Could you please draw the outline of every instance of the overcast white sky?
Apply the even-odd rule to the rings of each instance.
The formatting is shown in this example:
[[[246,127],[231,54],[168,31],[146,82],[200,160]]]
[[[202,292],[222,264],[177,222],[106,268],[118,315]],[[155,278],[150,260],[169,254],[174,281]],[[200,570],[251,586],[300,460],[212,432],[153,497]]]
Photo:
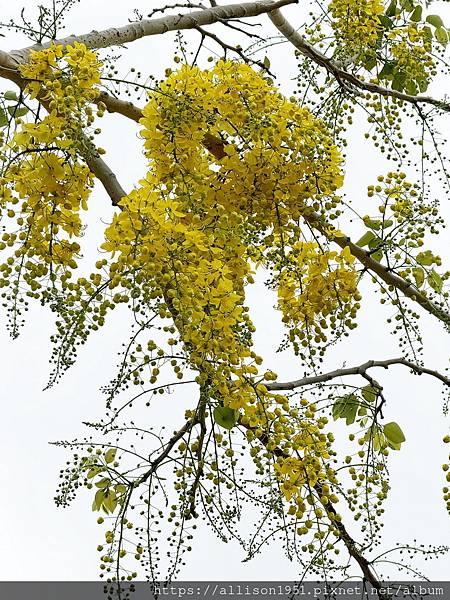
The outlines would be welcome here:
[[[90,509],[91,499],[83,492],[69,510],[57,509],[53,502],[59,471],[66,457],[64,452],[48,444],[52,440],[79,437],[85,434],[81,421],[98,419],[103,409],[103,399],[97,390],[113,375],[120,345],[127,335],[127,320],[119,317],[88,343],[76,364],[57,387],[43,393],[49,367],[51,315],[35,307],[30,313],[27,325],[19,339],[12,344],[4,329],[0,330],[2,418],[0,424],[0,512],[2,519],[0,546],[0,580],[77,580],[96,579],[98,572],[96,545],[102,541],[103,532]],[[392,491],[387,505],[383,548],[400,541],[410,542],[414,539],[426,544],[450,543],[450,527],[441,492],[444,481],[441,465],[446,460],[446,449],[441,440],[448,427],[442,415],[441,388],[433,379],[412,377],[405,370],[397,369],[377,375],[384,385],[389,400],[385,419],[400,422],[407,438],[401,452],[391,454]],[[272,545],[250,563],[241,563],[243,555],[237,546],[221,544],[209,530],[201,530],[183,574],[184,579],[293,579],[299,574],[297,565],[286,560],[278,546]],[[328,353],[324,368],[328,370],[365,361],[397,356],[399,352],[384,320],[385,316],[376,301],[366,299],[359,316],[360,326],[353,337]],[[257,328],[255,346],[282,379],[299,377],[303,371],[299,362],[285,354],[277,356],[274,351],[281,336],[281,324],[272,309],[274,298],[257,286],[249,291],[249,302]],[[116,116],[108,116],[104,122],[104,146],[108,151],[108,160],[126,188],[135,184],[144,171],[136,125]],[[145,12],[160,5],[154,1],[83,0],[71,13],[67,33],[77,33],[125,24],[135,6]],[[362,140],[362,133],[352,133],[347,165],[347,192],[365,203],[365,187],[387,168]],[[171,62],[173,35],[136,41],[126,53],[126,62],[158,77]],[[431,318],[424,316],[425,361],[428,366],[444,369],[448,365],[448,338]],[[272,54],[272,66],[288,91],[295,67],[290,46],[282,45]],[[103,190],[96,188],[91,203],[95,210],[88,236],[90,249],[94,252],[101,234],[100,217],[108,218]],[[449,578],[449,557],[433,562],[417,561],[428,576],[437,580]],[[35,7],[35,0],[13,3],[0,0],[0,14],[3,21],[17,17],[20,6]],[[28,44],[19,35],[3,31],[7,38],[0,38],[0,47],[6,50]],[[301,22],[299,7],[284,10],[298,26]],[[449,88],[448,81],[440,80],[434,90],[441,96]],[[439,244],[449,263],[447,235]],[[450,8],[441,3],[440,13],[450,22]],[[272,25],[262,18],[269,36],[275,33]],[[9,89],[0,80],[0,89]]]

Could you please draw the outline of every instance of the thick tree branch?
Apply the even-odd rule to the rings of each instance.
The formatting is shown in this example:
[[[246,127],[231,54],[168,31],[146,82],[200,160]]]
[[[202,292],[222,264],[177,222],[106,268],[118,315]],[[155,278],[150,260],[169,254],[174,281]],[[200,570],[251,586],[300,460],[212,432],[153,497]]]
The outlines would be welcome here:
[[[104,102],[108,112],[113,113],[118,113],[138,123],[143,116],[142,109],[136,106],[130,101],[124,101],[111,95],[104,91],[101,91],[98,97],[98,101]]]
[[[85,44],[88,48],[95,49],[125,44],[145,37],[163,34],[169,32],[195,28],[233,19],[247,18],[257,16],[290,4],[295,3],[299,0],[278,0],[274,1],[260,0],[261,1],[239,3],[221,6],[214,6],[210,8],[185,14],[171,15],[159,18],[134,22],[122,27],[92,32],[80,35],[72,35],[54,42],[64,46],[72,44],[76,41]],[[31,50],[40,50],[50,45],[48,43],[43,45],[37,44],[10,53],[11,57],[19,64],[26,61]]]
[[[127,194],[119,182],[115,174],[105,161],[101,157],[98,153],[94,145],[84,136],[84,147],[81,151],[83,157],[90,170],[102,184],[104,188],[111,200],[113,206],[118,206],[120,200],[127,195]]]
[[[276,382],[265,384],[268,390],[273,391],[287,391],[314,384],[326,382],[337,378],[354,375],[366,376],[368,370],[374,368],[382,368],[386,369],[394,365],[402,365],[410,369],[419,375],[426,374],[431,376],[439,380],[450,388],[450,378],[446,377],[437,371],[432,370],[412,362],[402,357],[389,359],[380,361],[370,360],[358,366],[339,369],[326,373],[320,375],[307,377],[300,379],[287,382]]]
[[[339,84],[349,84],[355,88],[378,94],[385,97],[390,97],[405,101],[415,105],[422,104],[430,104],[444,111],[450,112],[450,103],[427,96],[416,96],[389,89],[373,83],[364,81],[341,68],[336,62],[329,58],[309,44],[302,35],[298,33],[288,21],[284,17],[278,9],[268,13],[268,17],[286,39],[301,53],[325,69],[337,80]]]
[[[9,53],[0,50],[0,77],[12,81],[22,89],[24,88],[25,84],[17,68],[18,64],[12,57]]]

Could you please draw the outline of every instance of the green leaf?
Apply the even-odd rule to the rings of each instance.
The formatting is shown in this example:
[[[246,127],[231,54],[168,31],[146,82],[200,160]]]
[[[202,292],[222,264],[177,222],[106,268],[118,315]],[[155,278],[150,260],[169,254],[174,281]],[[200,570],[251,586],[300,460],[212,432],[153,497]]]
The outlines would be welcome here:
[[[380,229],[382,222],[380,219],[373,219],[367,216],[363,218],[363,220],[364,224],[371,229],[376,230]]]
[[[381,24],[385,29],[389,30],[393,28],[394,24],[392,20],[388,17],[385,15],[378,15],[378,18]]]
[[[425,276],[424,274],[424,270],[423,269],[418,267],[414,267],[412,270],[412,273],[414,277],[416,285],[419,288],[423,285]]]
[[[377,59],[374,57],[368,57],[364,64],[364,68],[369,71],[371,71],[377,64]]]
[[[371,259],[372,257],[375,261],[379,262],[382,260],[383,256],[383,251],[384,250],[380,249],[373,253],[371,253]]]
[[[21,107],[17,105],[15,106],[8,106],[7,109],[10,114],[13,118],[19,118],[25,115],[29,112],[29,109],[25,107]]]
[[[87,478],[90,479],[92,478],[101,472],[105,470],[104,468],[100,467],[94,467],[90,469],[90,470],[87,474]]]
[[[103,507],[107,513],[113,513],[115,509],[117,506],[117,499],[114,490],[110,489],[104,496],[103,503]]]
[[[415,82],[411,80],[409,80],[406,85],[406,90],[408,94],[413,95],[417,95],[418,91],[418,90],[417,86]]]
[[[421,21],[422,17],[422,7],[421,5],[417,5],[414,9],[410,16],[410,20],[414,22],[418,22]]]
[[[114,486],[114,488],[117,496],[118,495],[122,495],[127,491],[127,487],[123,484],[118,484]]]
[[[385,79],[389,76],[393,74],[394,68],[397,62],[393,61],[386,61],[383,66],[378,76],[379,79]]]
[[[444,26],[444,24],[440,16],[436,15],[429,15],[426,17],[426,21],[436,28],[440,28]]]
[[[377,236],[375,234],[374,236],[368,245],[371,250],[380,248],[378,247],[383,244],[383,240]]]
[[[418,253],[416,259],[419,264],[423,266],[431,266],[434,262],[435,258],[431,251],[430,250],[426,250],[426,251]]]
[[[95,495],[94,501],[92,506],[92,510],[95,511],[99,511],[102,505],[104,498],[104,491],[102,490],[98,490]]]
[[[116,448],[110,448],[105,454],[105,460],[108,464],[113,462],[114,461],[117,450]]]
[[[393,79],[391,87],[394,90],[401,92],[404,90],[404,86],[406,77],[405,73],[396,73]]]
[[[427,277],[427,281],[432,289],[439,294],[442,290],[443,286],[443,281],[440,275],[433,269],[429,272],[429,273]]]
[[[384,449],[386,446],[386,439],[384,435],[379,431],[376,431],[373,435],[372,441],[374,450],[377,452]]]
[[[9,120],[7,116],[5,111],[0,107],[0,127],[4,127],[9,124]]]
[[[354,394],[350,394],[345,396],[337,398],[333,404],[332,413],[334,420],[336,420],[339,418],[346,418],[346,425],[351,425],[355,420],[359,406],[359,403],[357,398]]]
[[[396,4],[396,0],[391,0],[391,2],[388,7],[385,14],[387,15],[385,16],[391,17],[396,15],[397,6]]]
[[[374,386],[368,385],[366,385],[361,391],[363,397],[366,401],[370,403],[375,402],[379,394],[380,390]]]
[[[375,233],[373,231],[369,230],[370,231],[366,231],[363,235],[356,243],[358,246],[363,247],[370,243],[370,241],[376,237]]]
[[[239,413],[237,410],[222,406],[217,406],[214,410],[213,415],[215,422],[222,427],[226,429],[231,429],[235,426],[237,422],[239,417]]]
[[[103,489],[109,486],[111,482],[112,481],[108,478],[103,478],[95,484],[97,488]]]
[[[353,397],[353,401],[350,404],[350,406],[347,412],[346,419],[346,424],[347,426],[353,424],[355,420],[357,413],[359,404],[356,398],[357,397]]]
[[[419,87],[419,91],[422,93],[426,92],[428,87],[428,83],[425,78],[419,78],[415,80],[417,81],[416,82]]]
[[[437,41],[441,44],[445,46],[447,44],[448,40],[448,34],[445,28],[443,27],[438,27],[435,31],[435,37]]]
[[[385,424],[383,430],[385,435],[388,442],[394,446],[399,445],[405,441],[405,437],[403,432],[400,427],[396,422],[392,422]]]
[[[394,450],[398,450],[397,451],[401,449],[401,444],[399,443],[395,443],[388,441],[388,446]]]
[[[15,91],[6,91],[3,95],[3,96],[5,100],[14,101],[18,102],[18,97]]]
[[[270,60],[266,55],[263,60],[263,64],[266,69],[270,69],[270,64],[271,66]]]
[[[432,41],[433,37],[432,31],[430,27],[426,26],[424,27],[423,28],[423,32],[429,41]]]
[[[413,0],[400,0],[400,3],[401,5],[406,11],[411,12],[414,8],[414,3],[411,1]]]

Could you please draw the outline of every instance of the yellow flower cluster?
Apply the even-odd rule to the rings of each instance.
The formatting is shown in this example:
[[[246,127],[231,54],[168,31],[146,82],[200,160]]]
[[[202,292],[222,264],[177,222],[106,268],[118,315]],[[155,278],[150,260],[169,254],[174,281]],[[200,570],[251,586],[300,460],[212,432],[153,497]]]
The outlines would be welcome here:
[[[286,500],[296,507],[297,517],[301,519],[305,511],[304,496],[304,485],[310,492],[318,482],[330,479],[335,480],[331,469],[327,468],[326,461],[331,457],[330,450],[330,439],[321,431],[327,423],[327,419],[323,417],[317,420],[313,417],[311,421],[301,420],[298,429],[285,424],[285,429],[289,429],[291,436],[290,440],[291,452],[277,458],[274,468],[277,477],[280,482],[280,488]],[[308,410],[315,414],[315,405],[309,405]],[[286,440],[278,440],[281,445]]]
[[[381,26],[378,16],[384,12],[383,3],[379,0],[332,0],[329,5],[332,18],[332,26],[338,42],[349,56],[357,59],[363,56],[375,46]]]
[[[388,34],[388,38],[392,41],[391,51],[395,66],[392,75],[394,80],[396,79],[400,81],[401,90],[405,89],[410,93],[414,95],[420,91],[424,92],[427,88],[435,69],[435,62],[432,55],[432,42],[424,29],[419,29],[417,23],[411,23],[407,25],[409,26],[397,28]]]
[[[77,265],[74,257],[80,250],[79,244],[69,239],[80,235],[82,226],[79,214],[81,208],[87,209],[86,203],[92,184],[92,178],[88,168],[78,163],[71,164],[62,157],[50,152],[30,154],[26,160],[11,166],[3,183],[3,187],[0,197],[0,206],[14,198],[18,202],[18,206],[8,208],[7,217],[16,219],[17,229],[14,233],[5,233],[0,248],[18,244],[14,254],[14,259],[21,259],[24,279],[33,291],[42,287],[37,280],[48,273],[49,265],[53,265],[57,272],[59,265],[75,269]],[[13,196],[6,185],[12,183]],[[23,257],[28,257],[29,261],[24,261]]]
[[[286,398],[269,392],[258,369],[263,360],[251,349],[253,328],[245,303],[245,286],[251,282],[257,261],[271,268],[280,287],[280,308],[292,329],[304,329],[325,319],[341,319],[357,307],[356,279],[349,253],[326,252],[317,244],[301,243],[298,223],[306,213],[323,219],[337,203],[336,191],[342,184],[341,158],[325,125],[304,108],[282,96],[270,82],[244,64],[221,61],[208,71],[186,66],[168,76],[150,96],[142,122],[149,171],[136,188],[120,202],[120,208],[106,230],[103,249],[111,255],[96,265],[104,273],[68,282],[80,246],[68,238],[81,235],[80,209],[85,207],[92,181],[90,171],[76,160],[85,128],[92,124],[93,114],[89,104],[96,99],[100,68],[96,55],[78,43],[71,47],[54,46],[32,55],[29,64],[22,67],[22,75],[30,80],[28,90],[46,104],[50,114],[37,124],[22,123],[12,142],[10,151],[20,154],[26,150],[25,159],[13,160],[1,182],[5,207],[22,201],[20,212],[8,208],[8,217],[15,218],[20,229],[5,240],[6,245],[22,244],[7,267],[12,272],[15,259],[26,269],[32,295],[40,288],[39,278],[48,277],[52,282],[59,268],[68,306],[59,307],[58,335],[69,343],[87,337],[87,329],[103,325],[105,311],[132,298],[136,311],[149,306],[172,324],[166,327],[168,347],[186,356],[209,403],[238,410],[241,423],[262,438],[268,451],[282,448],[283,457],[278,456],[275,473],[286,499],[300,498],[303,489],[333,475],[322,466],[330,455],[330,440],[320,431],[326,422],[315,418],[312,409],[306,422],[295,420]],[[155,383],[160,370],[154,365],[150,383]],[[74,360],[69,348],[66,364]]]
[[[317,343],[324,343],[328,340],[325,331],[331,323],[332,329],[336,329],[341,321],[351,329],[361,297],[357,289],[357,273],[352,267],[354,260],[347,247],[340,252],[319,250],[317,243],[311,242],[297,242],[285,259],[285,265],[280,271],[278,289],[278,304],[283,316],[283,322],[291,327],[290,338],[298,352],[298,342],[306,347],[312,334]]]
[[[96,55],[83,44],[75,42],[73,46],[52,45],[41,51],[32,51],[29,62],[19,67],[22,76],[27,80],[27,91],[33,98],[38,97],[48,111],[48,116],[38,123],[25,125],[14,141],[20,147],[29,147],[37,143],[48,144],[57,142],[58,147],[74,155],[81,145],[86,143],[82,134],[94,121],[94,112],[90,104],[97,99],[99,92],[95,86],[100,82],[100,63]],[[103,103],[98,103],[97,115],[102,116],[104,109]]]
[[[151,171],[168,190],[182,197],[191,196],[189,209],[199,211],[192,202],[200,202],[204,211],[220,203],[227,211],[235,211],[260,230],[300,218],[307,201],[333,194],[342,184],[341,159],[323,123],[315,118],[309,111],[286,99],[267,81],[246,65],[232,62],[219,61],[211,70],[203,71],[195,67],[184,66],[165,80],[144,110],[143,125],[146,151],[151,160]],[[205,148],[211,139],[222,143],[220,154]]]
[[[75,41],[73,45],[64,46],[60,44],[52,44],[44,50],[32,51],[28,62],[19,66],[20,74],[28,81],[27,90],[32,96],[55,103],[51,108],[56,109],[60,112],[69,112],[95,99],[98,93],[93,87],[100,83],[100,63],[95,52],[87,49],[85,45]]]
[[[87,166],[78,160],[79,148],[84,128],[92,123],[93,113],[89,105],[99,94],[93,87],[99,80],[100,64],[95,54],[78,42],[71,46],[53,45],[41,51],[32,51],[29,63],[20,66],[21,75],[29,81],[26,90],[33,98],[38,96],[49,112],[41,121],[29,122],[18,119],[16,132],[3,149],[5,160],[0,181],[0,211],[16,223],[3,234],[0,249],[14,248],[14,252],[1,267],[0,287],[13,287],[13,298],[17,299],[25,281],[28,296],[39,297],[39,291],[51,281],[53,286],[57,277],[64,281],[77,266],[76,259],[81,247],[73,238],[81,237],[82,229],[80,211],[87,208],[87,202],[94,180]]]
[[[248,427],[271,433],[266,441],[268,450],[293,441],[293,429],[279,411],[290,411],[286,398],[270,394],[262,383],[258,383],[258,365],[263,361],[251,350],[253,326],[244,305],[246,284],[252,282],[252,261],[256,256],[264,262],[265,251],[285,232],[300,234],[295,222],[311,207],[323,213],[342,182],[341,159],[324,126],[307,110],[281,96],[271,84],[246,65],[220,61],[209,72],[186,66],[171,74],[150,97],[142,122],[149,171],[138,187],[120,202],[120,209],[107,229],[103,249],[116,255],[110,267],[111,288],[119,286],[126,273],[137,272],[151,300],[156,302],[161,317],[171,319],[176,327],[177,335],[167,341],[173,346],[180,344],[189,357],[191,366],[198,372],[197,379],[212,400],[240,412],[241,423]],[[305,289],[312,288],[307,300],[311,308],[289,314],[289,321],[302,329],[310,318],[344,311],[338,299],[342,291],[346,303],[355,292],[355,273],[349,266],[353,258],[347,253],[326,253],[316,244],[305,245],[301,254],[299,241],[292,253],[297,254],[298,272],[306,272]],[[299,496],[304,482],[316,482],[322,474],[322,460],[329,456],[329,450],[315,422],[295,436],[296,455],[289,462],[277,464],[277,473],[286,497]],[[307,477],[291,477],[290,464],[306,470]],[[279,282],[283,290],[289,286],[288,275],[283,272]],[[300,450],[305,451],[302,459],[295,458]],[[272,410],[273,403],[282,405]]]

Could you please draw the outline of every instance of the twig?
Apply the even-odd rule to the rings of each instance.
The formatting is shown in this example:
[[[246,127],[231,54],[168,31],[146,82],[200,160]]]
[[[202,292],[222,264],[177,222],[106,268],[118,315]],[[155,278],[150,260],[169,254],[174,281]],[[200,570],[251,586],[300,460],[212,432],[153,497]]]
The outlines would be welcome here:
[[[137,487],[149,479],[150,476],[156,471],[159,466],[163,461],[170,453],[173,448],[177,442],[197,424],[197,418],[189,420],[176,432],[174,434],[167,443],[163,451],[159,454],[157,458],[151,461],[151,465],[149,469],[134,483],[134,487]]]

